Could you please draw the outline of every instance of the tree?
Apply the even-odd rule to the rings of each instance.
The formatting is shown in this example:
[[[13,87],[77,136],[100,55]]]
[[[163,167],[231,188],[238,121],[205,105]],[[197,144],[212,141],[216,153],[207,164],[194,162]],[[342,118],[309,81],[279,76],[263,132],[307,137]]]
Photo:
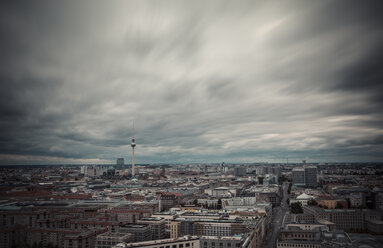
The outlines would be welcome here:
[[[327,209],[329,208],[325,205],[318,205],[318,207],[326,209]]]
[[[48,243],[46,248],[54,248],[54,245],[52,243]]]
[[[289,195],[291,192],[292,183],[290,183],[288,187],[288,190],[287,191]]]
[[[27,244],[29,243],[24,243],[24,244],[13,246],[16,248],[31,248],[31,245]]]
[[[351,209],[351,203],[350,198],[346,198],[347,204],[349,209],[350,207]]]
[[[338,201],[335,207],[335,209],[343,209],[344,208],[342,204],[339,202]]]
[[[222,200],[220,199],[218,199],[217,205],[217,209],[222,209]]]
[[[318,204],[316,200],[314,199],[310,199],[312,200],[309,200],[307,204],[311,206],[317,206]]]
[[[283,175],[278,178],[278,182],[280,185],[284,184],[282,183],[288,180],[284,175]]]
[[[302,206],[300,202],[294,202],[296,203],[292,203],[291,206],[291,213],[296,214],[304,213],[303,212]]]

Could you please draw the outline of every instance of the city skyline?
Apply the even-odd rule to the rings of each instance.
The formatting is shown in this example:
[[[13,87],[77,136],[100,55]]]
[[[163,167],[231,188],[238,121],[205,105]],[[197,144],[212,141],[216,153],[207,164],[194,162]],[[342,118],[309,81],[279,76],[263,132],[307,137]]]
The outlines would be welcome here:
[[[381,2],[337,1],[308,2],[304,1],[260,2],[199,1],[183,2],[114,1],[16,2],[1,2],[0,15],[0,48],[2,52],[0,72],[0,165],[47,164],[80,164],[115,163],[117,157],[131,162],[132,121],[135,120],[136,164],[152,163],[265,162],[315,162],[383,162],[382,88],[383,76],[381,71],[383,54],[382,7]]]

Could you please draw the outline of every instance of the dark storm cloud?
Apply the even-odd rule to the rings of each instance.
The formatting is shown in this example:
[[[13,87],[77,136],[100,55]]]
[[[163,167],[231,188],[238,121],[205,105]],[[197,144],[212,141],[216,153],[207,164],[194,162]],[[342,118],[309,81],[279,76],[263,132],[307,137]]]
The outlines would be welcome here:
[[[132,133],[132,121],[136,121],[137,157],[138,162],[280,161],[286,158],[322,161],[382,161],[382,83],[383,35],[381,30],[383,5],[378,1],[322,1],[318,2],[296,1],[273,2],[189,1],[75,1],[56,2],[48,1],[26,2],[2,1],[0,11],[0,88],[0,163],[95,163],[112,161],[117,157],[129,157],[129,143]]]
[[[338,77],[340,82],[333,87],[337,90],[344,90],[357,92],[360,91],[366,91],[372,93],[373,97],[370,99],[379,102],[377,103],[382,103],[383,81],[382,83],[383,74],[382,70],[383,52],[382,48],[375,47],[374,50],[370,51],[359,60],[347,67],[340,71]],[[380,41],[383,41],[381,38]]]

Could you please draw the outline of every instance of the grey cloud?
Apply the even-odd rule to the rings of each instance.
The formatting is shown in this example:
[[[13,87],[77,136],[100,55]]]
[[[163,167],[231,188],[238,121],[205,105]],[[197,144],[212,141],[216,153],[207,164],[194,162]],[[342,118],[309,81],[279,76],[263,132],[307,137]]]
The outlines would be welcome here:
[[[287,157],[321,161],[382,161],[382,78],[381,67],[382,55],[381,2],[333,1],[310,2],[290,1],[280,3],[245,1],[180,2],[118,1],[107,3],[100,1],[78,1],[60,2],[42,1],[37,3],[21,2],[3,2],[0,11],[0,45],[2,52],[0,72],[0,164],[69,161],[112,161],[117,157],[129,157],[132,120],[136,122],[137,162],[265,161],[280,161]]]

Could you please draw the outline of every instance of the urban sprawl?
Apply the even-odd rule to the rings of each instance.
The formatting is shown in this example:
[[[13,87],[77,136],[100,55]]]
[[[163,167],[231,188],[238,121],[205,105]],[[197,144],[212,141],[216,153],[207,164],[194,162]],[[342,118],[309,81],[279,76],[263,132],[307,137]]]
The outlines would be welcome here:
[[[116,165],[10,166],[0,168],[0,247],[47,247],[84,248],[88,247],[107,248],[143,247],[152,248],[196,248],[299,247],[313,248],[328,247],[383,247],[379,234],[383,234],[383,168],[378,164],[317,164],[301,163],[269,164],[265,163],[247,164],[224,164],[136,165],[132,176],[132,165],[124,165],[124,159],[117,159]]]

